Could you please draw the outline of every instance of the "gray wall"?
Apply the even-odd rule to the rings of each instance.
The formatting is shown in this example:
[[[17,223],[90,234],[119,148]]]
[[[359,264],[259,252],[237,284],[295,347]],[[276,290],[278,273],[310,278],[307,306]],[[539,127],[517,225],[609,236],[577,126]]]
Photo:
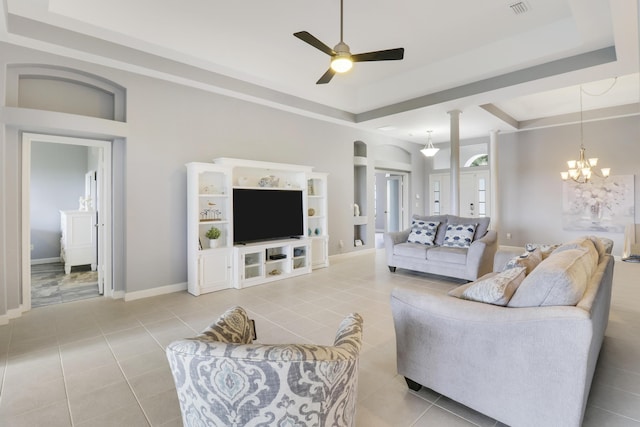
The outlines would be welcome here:
[[[123,258],[114,271],[115,289],[130,292],[186,282],[186,162],[209,161],[217,157],[231,157],[308,165],[321,172],[328,172],[330,254],[355,250],[349,245],[339,249],[338,241],[351,242],[353,234],[353,141],[366,141],[370,155],[378,145],[397,145],[413,154],[412,193],[423,193],[423,161],[419,146],[350,127],[322,121],[193,88],[0,43],[4,55],[0,60],[0,81],[6,82],[6,65],[17,63],[40,64],[73,68],[114,81],[127,89],[127,125],[107,123],[103,120],[44,112],[35,115],[15,108],[3,116],[0,147],[4,161],[0,162],[0,199],[4,201],[0,210],[1,232],[6,245],[0,248],[0,267],[8,266],[0,278],[0,298],[7,296],[5,302],[0,301],[0,315],[20,305],[20,222],[20,131],[35,131],[106,139],[112,131],[114,135],[127,134],[114,144],[114,188],[123,183],[123,190],[114,194],[114,254]],[[371,215],[371,235],[374,228]]]
[[[87,147],[61,144],[34,142],[31,148],[31,196],[30,200],[31,214],[31,242],[33,246],[31,253],[32,260],[60,257],[60,210],[76,210],[79,206],[79,198],[84,196],[85,186],[85,174],[87,170],[88,152]]]
[[[562,230],[562,182],[559,171],[566,170],[566,160],[577,158],[580,144],[578,124],[498,136],[499,163],[499,179],[500,215],[502,219],[499,240],[502,245],[522,245],[528,242],[553,243],[565,241],[586,233],[575,231]],[[638,179],[640,172],[640,118],[636,116],[594,122],[584,123],[584,143],[588,157],[598,157],[600,167],[611,167],[611,175],[635,175],[635,224],[640,223],[640,183]],[[592,234],[614,239],[614,254],[621,255],[625,236],[621,233],[593,233]],[[512,240],[506,240],[506,232],[512,233]]]

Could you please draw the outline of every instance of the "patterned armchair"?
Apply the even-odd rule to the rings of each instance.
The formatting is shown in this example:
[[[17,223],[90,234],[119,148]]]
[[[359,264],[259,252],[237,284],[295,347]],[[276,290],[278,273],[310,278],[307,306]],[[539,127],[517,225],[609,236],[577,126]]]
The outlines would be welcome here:
[[[296,427],[355,426],[355,413],[359,354],[361,343],[363,319],[359,314],[351,314],[344,319],[337,332],[333,346],[297,344],[281,345],[253,344],[253,326],[244,309],[235,307],[225,312],[218,320],[195,338],[176,341],[167,346],[166,352],[176,385],[184,426],[188,427],[237,426],[289,426]]]

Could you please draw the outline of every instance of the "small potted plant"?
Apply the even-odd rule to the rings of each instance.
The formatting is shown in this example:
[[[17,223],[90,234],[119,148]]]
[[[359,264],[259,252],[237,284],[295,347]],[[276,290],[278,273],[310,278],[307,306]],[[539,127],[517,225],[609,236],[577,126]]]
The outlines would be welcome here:
[[[218,247],[218,240],[221,234],[221,232],[218,228],[214,227],[212,227],[206,232],[206,236],[209,240],[209,246],[210,248],[214,248]]]

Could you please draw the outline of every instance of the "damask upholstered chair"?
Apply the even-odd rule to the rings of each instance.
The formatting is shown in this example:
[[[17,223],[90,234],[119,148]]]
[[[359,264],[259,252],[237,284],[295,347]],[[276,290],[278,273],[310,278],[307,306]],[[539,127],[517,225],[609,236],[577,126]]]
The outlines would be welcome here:
[[[333,346],[300,344],[272,345],[253,343],[254,330],[252,322],[242,307],[234,307],[225,312],[217,321],[196,337],[172,342],[166,351],[175,382],[185,427],[216,426],[250,426],[341,427],[355,426],[355,413],[359,355],[361,344],[363,320],[359,314],[349,314],[339,326]]]

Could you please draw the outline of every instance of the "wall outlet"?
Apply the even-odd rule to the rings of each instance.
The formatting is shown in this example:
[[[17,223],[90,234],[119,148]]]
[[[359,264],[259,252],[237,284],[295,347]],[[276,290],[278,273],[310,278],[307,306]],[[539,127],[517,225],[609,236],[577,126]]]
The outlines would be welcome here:
[[[344,246],[344,244],[343,240],[339,240],[339,247],[341,250]]]
[[[507,233],[506,234],[506,238],[507,240],[511,240],[512,236],[513,235],[509,232]]]

